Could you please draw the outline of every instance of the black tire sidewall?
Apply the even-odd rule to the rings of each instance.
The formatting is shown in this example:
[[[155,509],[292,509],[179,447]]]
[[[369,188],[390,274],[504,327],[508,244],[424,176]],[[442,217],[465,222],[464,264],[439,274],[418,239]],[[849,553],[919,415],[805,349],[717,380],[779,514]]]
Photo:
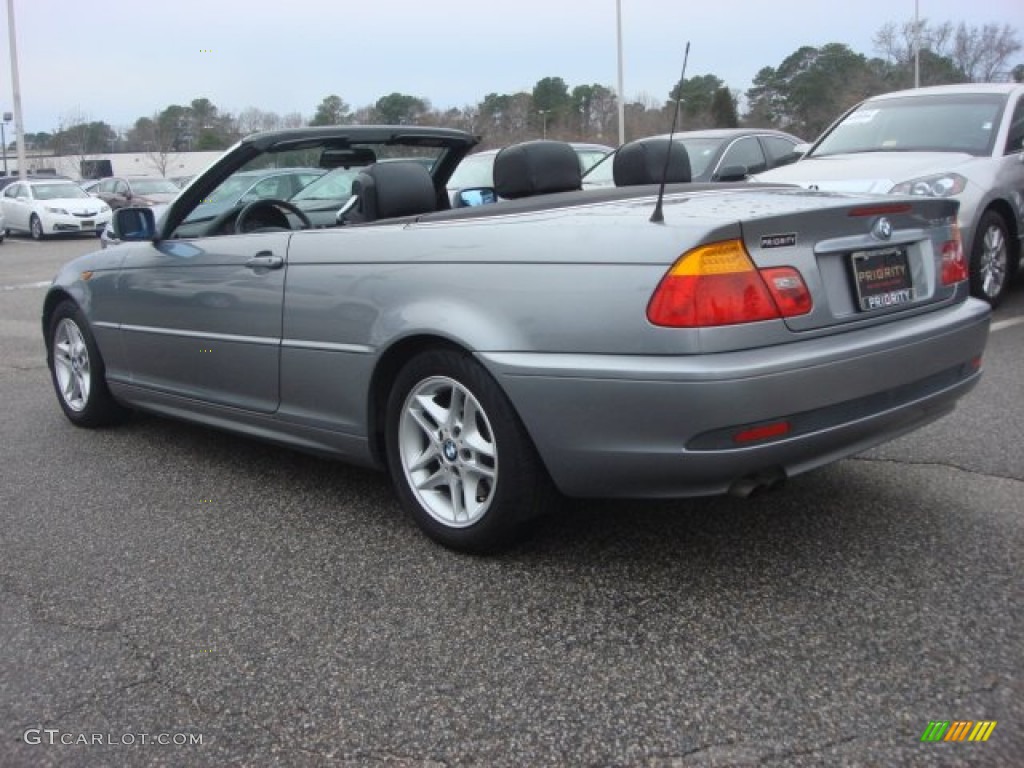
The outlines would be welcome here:
[[[543,513],[549,505],[550,489],[546,474],[526,432],[508,399],[488,372],[467,353],[450,349],[435,349],[421,353],[409,361],[398,374],[389,394],[385,424],[385,444],[388,468],[400,502],[417,524],[429,537],[446,546],[464,552],[486,554],[505,548],[518,538],[526,522]],[[397,438],[403,409],[409,393],[425,379],[443,376],[457,381],[475,397],[490,423],[498,455],[498,476],[491,505],[479,521],[462,528],[448,526],[434,518],[418,501],[406,478]]]

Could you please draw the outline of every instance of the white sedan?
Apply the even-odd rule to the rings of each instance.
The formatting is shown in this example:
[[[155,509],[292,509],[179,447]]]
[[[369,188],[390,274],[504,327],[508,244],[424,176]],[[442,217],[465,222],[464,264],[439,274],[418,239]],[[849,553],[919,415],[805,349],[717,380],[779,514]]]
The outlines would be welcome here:
[[[34,179],[11,184],[4,189],[0,198],[5,234],[15,231],[28,232],[37,240],[53,234],[86,232],[93,233],[101,232],[111,219],[111,209],[106,203],[88,194],[72,181],[58,179],[50,180]]]

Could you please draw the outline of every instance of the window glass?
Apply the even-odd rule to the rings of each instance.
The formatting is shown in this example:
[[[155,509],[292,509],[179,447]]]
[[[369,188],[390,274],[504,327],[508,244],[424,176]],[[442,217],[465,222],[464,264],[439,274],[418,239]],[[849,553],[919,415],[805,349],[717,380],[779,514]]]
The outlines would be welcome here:
[[[32,188],[34,196],[38,200],[70,199],[89,198],[90,196],[76,184],[68,182],[61,183],[34,184]]]
[[[1000,94],[935,95],[910,96],[867,102],[845,117],[814,151],[814,157],[844,153],[895,151],[932,151],[963,152],[978,156],[991,155],[1000,118],[1007,96]]]
[[[745,137],[737,140],[727,149],[717,167],[716,173],[729,166],[742,166],[746,168],[748,174],[758,173],[766,170],[767,164],[759,142],[753,137]]]
[[[1012,116],[1008,134],[1007,143],[1005,149],[1005,154],[1009,154],[1019,152],[1024,148],[1024,96],[1018,98],[1018,101]]]
[[[766,150],[769,160],[772,165],[776,164],[781,160],[785,159],[791,154],[796,143],[785,138],[774,136],[762,136],[760,138]]]

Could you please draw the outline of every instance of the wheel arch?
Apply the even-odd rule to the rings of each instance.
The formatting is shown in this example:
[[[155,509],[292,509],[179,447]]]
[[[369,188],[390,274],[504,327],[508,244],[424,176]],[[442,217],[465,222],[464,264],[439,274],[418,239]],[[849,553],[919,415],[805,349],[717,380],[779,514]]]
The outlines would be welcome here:
[[[47,353],[48,355],[51,350],[51,341],[49,331],[52,317],[54,312],[59,305],[66,300],[74,303],[81,308],[81,305],[72,294],[62,288],[56,288],[48,292],[44,300],[41,322]]]
[[[469,349],[447,337],[431,334],[418,334],[397,340],[381,354],[373,371],[368,392],[367,417],[367,430],[370,452],[375,461],[386,467],[387,461],[385,451],[385,425],[387,402],[391,388],[402,367],[417,354],[430,349],[447,349],[473,356]]]

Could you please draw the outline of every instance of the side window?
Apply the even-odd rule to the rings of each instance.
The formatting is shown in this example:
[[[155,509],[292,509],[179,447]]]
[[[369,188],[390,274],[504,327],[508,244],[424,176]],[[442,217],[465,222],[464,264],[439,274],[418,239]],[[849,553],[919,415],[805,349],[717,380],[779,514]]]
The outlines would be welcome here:
[[[753,174],[766,170],[767,164],[759,143],[755,137],[745,137],[734,142],[726,151],[718,165],[715,173],[729,166],[745,166],[748,173]]]
[[[126,196],[128,195],[129,191],[128,185],[122,180],[117,180],[114,186],[114,192],[119,195]]]
[[[21,185],[16,183],[8,186],[4,191],[4,196],[12,199],[18,197],[18,191]]]
[[[768,159],[768,167],[774,167],[778,165],[782,162],[790,160],[795,143],[787,139],[775,136],[762,136],[760,139],[765,149]]]
[[[249,189],[242,197],[239,202],[245,203],[260,199],[271,198],[276,197],[279,181],[279,177],[270,177],[259,182]]]
[[[1024,96],[1020,96],[1012,116],[1009,128],[1007,142],[1005,149],[1004,154],[1011,154],[1024,151]]]
[[[319,174],[301,174],[295,179],[290,191],[289,198],[296,193],[310,184],[321,176]]]
[[[96,191],[102,194],[113,194],[113,190],[114,180],[104,180],[97,186]]]

